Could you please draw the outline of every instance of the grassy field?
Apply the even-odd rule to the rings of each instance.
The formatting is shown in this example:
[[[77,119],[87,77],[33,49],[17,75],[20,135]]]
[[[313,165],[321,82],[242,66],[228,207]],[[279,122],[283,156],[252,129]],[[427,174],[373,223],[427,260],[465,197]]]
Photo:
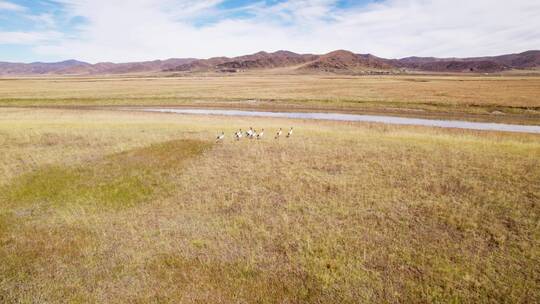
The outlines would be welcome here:
[[[192,116],[150,113],[86,110],[0,108],[0,302],[5,303],[148,303],[401,303],[452,302],[535,303],[540,297],[540,136],[373,124],[250,118]],[[38,103],[41,83],[52,80],[16,80],[1,88],[3,98],[28,98]],[[157,81],[164,84],[182,83],[181,79],[113,81],[110,86],[103,80],[91,85],[108,87],[95,93],[82,91],[77,94],[112,96],[116,85],[133,85],[139,81]],[[251,127],[267,129],[266,139],[235,142],[230,138],[234,129]],[[292,138],[275,140],[270,136],[278,127],[297,129]],[[49,93],[67,97],[86,84],[72,79],[73,91]],[[228,136],[223,143],[214,143],[214,138],[222,129]],[[64,81],[49,86],[67,87]]]
[[[126,77],[106,78],[30,78],[0,79],[0,105],[194,105],[231,106],[293,109],[297,108],[326,109],[352,111],[375,111],[422,114],[430,113],[487,115],[492,119],[499,119],[503,116],[517,116],[538,122],[540,117],[540,77],[521,77],[515,76],[493,77],[467,76],[377,76],[352,77],[301,75],[237,75],[233,76],[178,77],[174,78],[130,78]]]

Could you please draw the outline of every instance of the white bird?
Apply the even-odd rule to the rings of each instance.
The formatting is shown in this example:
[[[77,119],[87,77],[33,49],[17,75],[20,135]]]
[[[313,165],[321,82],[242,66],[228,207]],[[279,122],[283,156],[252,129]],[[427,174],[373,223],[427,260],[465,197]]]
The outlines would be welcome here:
[[[239,131],[235,133],[235,136],[237,140],[240,140],[243,135],[243,133],[241,129],[239,129]]]
[[[292,126],[288,132],[287,136],[286,137],[288,138],[292,135],[293,131],[293,127]]]
[[[216,142],[223,140],[225,136],[225,135],[223,131],[221,134],[216,137]]]
[[[249,130],[246,131],[246,137],[251,137],[253,133],[253,130],[251,126],[249,129]]]
[[[279,129],[276,134],[275,139],[278,139],[282,134],[282,128],[279,128]]]
[[[264,133],[264,128],[260,130],[262,131],[257,134],[257,139],[261,139],[263,137]]]
[[[251,134],[250,137],[252,139],[257,137],[257,131],[254,129]]]

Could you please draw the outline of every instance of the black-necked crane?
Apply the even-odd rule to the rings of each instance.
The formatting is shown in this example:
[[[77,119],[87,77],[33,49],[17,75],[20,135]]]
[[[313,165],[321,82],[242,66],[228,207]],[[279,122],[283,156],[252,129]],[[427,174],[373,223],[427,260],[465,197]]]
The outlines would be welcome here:
[[[292,135],[293,131],[293,127],[292,126],[288,132],[287,136],[286,137],[288,138]]]
[[[224,132],[223,132],[216,137],[216,142],[222,141],[223,140],[225,136]]]
[[[240,140],[243,135],[242,129],[238,129],[240,130],[236,132],[235,135],[236,139],[239,140]]]
[[[254,131],[253,130],[251,126],[249,129],[249,130],[246,131],[246,137],[251,137]]]
[[[276,134],[275,139],[279,139],[279,138],[282,134],[282,128],[279,128],[279,129]]]

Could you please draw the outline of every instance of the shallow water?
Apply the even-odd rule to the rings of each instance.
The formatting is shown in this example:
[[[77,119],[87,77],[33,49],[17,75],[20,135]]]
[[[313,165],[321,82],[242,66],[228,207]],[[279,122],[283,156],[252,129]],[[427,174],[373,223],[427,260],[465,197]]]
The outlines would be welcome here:
[[[281,118],[304,119],[327,120],[342,121],[354,121],[406,125],[426,126],[446,128],[455,128],[477,130],[504,131],[509,132],[540,133],[540,126],[496,123],[474,122],[454,120],[443,120],[416,118],[397,117],[393,116],[371,115],[350,114],[330,113],[318,113],[314,112],[310,113],[303,112],[274,112],[212,109],[183,109],[161,108],[142,108],[141,111],[154,112],[186,114],[211,115],[240,116],[261,117],[272,117]]]

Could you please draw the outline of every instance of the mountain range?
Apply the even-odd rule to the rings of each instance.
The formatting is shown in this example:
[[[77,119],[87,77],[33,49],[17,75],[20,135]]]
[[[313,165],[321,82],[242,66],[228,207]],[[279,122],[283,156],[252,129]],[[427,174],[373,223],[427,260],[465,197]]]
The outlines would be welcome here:
[[[299,54],[288,51],[279,51],[271,53],[263,52],[237,57],[216,57],[208,59],[180,58],[139,62],[119,63],[104,62],[94,64],[73,60],[51,63],[36,62],[32,63],[20,63],[0,62],[0,75],[100,75],[144,73],[177,74],[200,73],[227,73],[242,72],[254,70],[263,70],[284,69],[289,72],[308,73],[372,74],[403,73],[414,72],[457,73],[491,73],[512,70],[540,70],[540,51],[534,50],[521,53],[487,57],[457,58],[411,57],[396,59],[387,59],[368,54],[358,54],[344,50],[337,50],[324,55],[304,54]]]

